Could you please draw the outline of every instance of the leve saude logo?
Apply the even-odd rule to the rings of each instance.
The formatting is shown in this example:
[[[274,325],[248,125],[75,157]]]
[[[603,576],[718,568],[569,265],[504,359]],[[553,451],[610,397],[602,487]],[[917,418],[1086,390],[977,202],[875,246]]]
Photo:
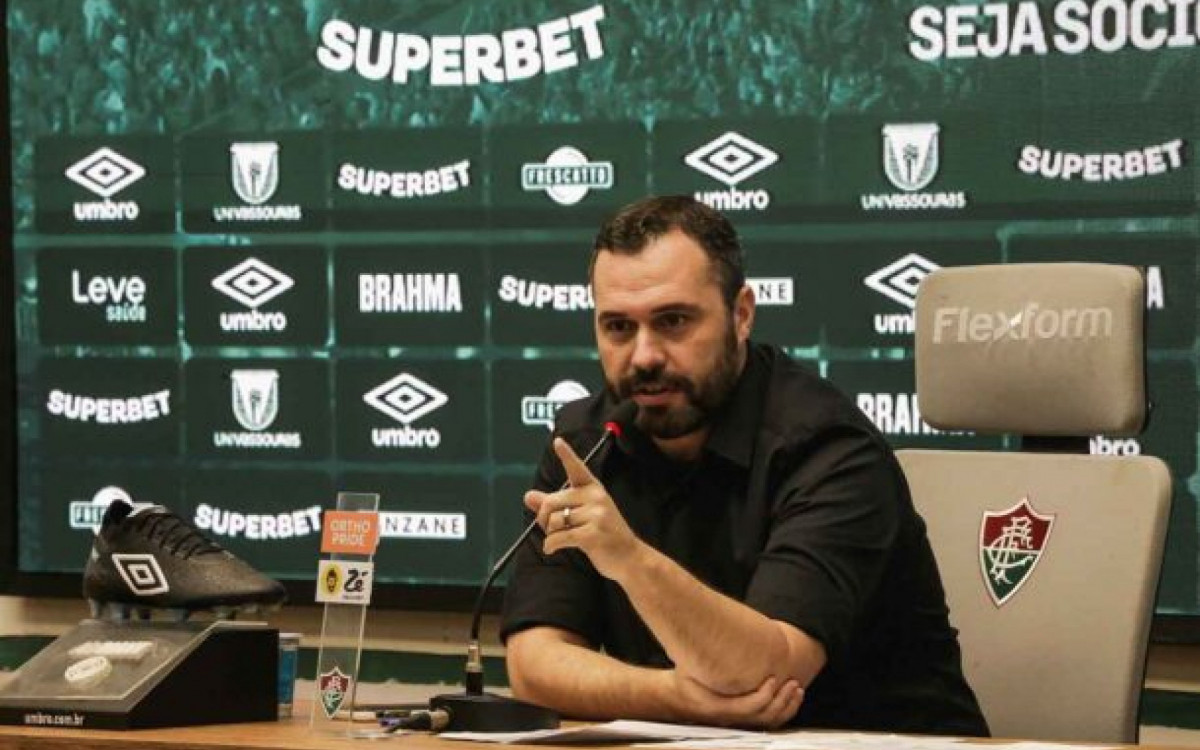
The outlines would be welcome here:
[[[366,404],[401,424],[402,428],[372,428],[371,433],[372,444],[378,448],[437,448],[441,443],[441,432],[435,428],[414,428],[413,424],[449,402],[449,397],[433,386],[406,372],[398,375],[364,394],[363,399]]]
[[[937,177],[941,166],[941,129],[939,123],[901,123],[884,125],[881,130],[881,158],[884,175],[893,187],[903,192],[890,194],[865,194],[859,197],[861,208],[866,211],[889,210],[929,210],[962,209],[967,206],[967,196],[963,191],[943,192],[925,192]]]
[[[891,313],[878,313],[873,316],[874,332],[881,334],[912,334],[915,330],[915,316],[912,312],[915,308],[917,291],[922,279],[941,267],[917,253],[910,253],[868,275],[863,281],[866,286],[905,308],[908,312],[899,314]]]
[[[104,221],[134,221],[140,214],[140,205],[134,201],[115,201],[111,199],[144,177],[147,171],[138,163],[107,147],[102,147],[68,167],[64,172],[67,178],[104,200],[77,202],[73,203],[73,218],[79,222]]]
[[[145,303],[147,288],[145,280],[139,275],[121,276],[107,276],[97,275],[85,278],[78,269],[72,269],[70,278],[71,288],[71,300],[76,305],[88,308],[98,308],[103,310],[105,322],[116,324],[143,323],[147,322],[147,309]]]
[[[281,332],[287,329],[288,321],[286,314],[280,311],[263,312],[258,309],[294,287],[294,279],[256,258],[249,258],[212,279],[212,287],[227,297],[249,308],[249,312],[220,312],[219,322],[221,329],[226,332]]]
[[[736,186],[775,164],[779,159],[778,154],[770,149],[735,131],[729,131],[688,153],[683,159],[686,165],[728,186],[725,191],[696,191],[694,198],[718,210],[767,210],[771,201],[771,194],[765,190],[741,190]]]

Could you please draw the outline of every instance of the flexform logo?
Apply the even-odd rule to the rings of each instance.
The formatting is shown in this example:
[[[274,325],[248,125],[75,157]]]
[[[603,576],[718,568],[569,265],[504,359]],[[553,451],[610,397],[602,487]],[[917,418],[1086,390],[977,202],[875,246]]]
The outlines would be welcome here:
[[[694,197],[718,210],[765,210],[770,206],[771,195],[762,189],[746,191],[736,189],[739,184],[775,164],[779,158],[777,153],[734,131],[730,131],[688,153],[683,159],[686,164],[700,172],[727,185],[728,189],[724,191],[697,191]]]
[[[230,183],[235,193],[244,205],[236,206],[217,206],[213,208],[213,219],[218,222],[239,221],[272,222],[298,221],[303,218],[301,206],[295,205],[275,205],[267,204],[278,190],[280,178],[280,148],[277,142],[235,142],[230,145]]]
[[[911,253],[871,274],[864,279],[865,285],[910,311],[902,314],[875,314],[874,319],[874,329],[878,334],[912,334],[915,330],[915,316],[911,311],[915,309],[917,289],[924,277],[941,267],[919,254]]]
[[[592,161],[580,150],[572,146],[562,146],[551,153],[544,163],[526,163],[521,168],[521,188],[527,192],[544,191],[551,200],[560,205],[568,206],[578,204],[593,190],[610,190],[614,183],[614,169],[612,163],[607,161]]]
[[[263,313],[258,308],[286,292],[295,285],[292,278],[256,258],[249,258],[213,279],[212,287],[226,296],[250,308],[251,312],[221,313],[219,319],[221,330],[228,332],[281,332],[287,329],[287,315],[280,311]]]
[[[860,202],[863,210],[906,210],[961,209],[967,206],[967,195],[962,192],[922,192],[937,177],[941,164],[940,125],[936,123],[885,124],[881,131],[881,155],[884,174],[892,186],[904,192],[896,194],[877,194],[861,195]]]
[[[85,281],[79,269],[71,269],[71,299],[75,304],[90,307],[98,307],[104,310],[105,320],[110,323],[144,323],[148,320],[145,300],[147,288],[144,279],[139,276],[92,276]]]
[[[1108,338],[1113,335],[1115,312],[1108,307],[1068,308],[1046,308],[1031,300],[1016,310],[979,310],[968,307],[949,306],[936,308],[934,319],[933,343],[991,343],[1005,341],[1087,340],[1097,338]]]
[[[235,369],[229,373],[231,409],[236,420],[245,432],[219,431],[213,432],[213,445],[218,448],[271,449],[295,450],[302,447],[302,434],[293,431],[275,432],[266,431],[278,417],[279,408],[280,373],[275,369]]]
[[[431,385],[408,373],[402,373],[366,393],[363,397],[365,403],[403,425],[403,428],[373,428],[371,432],[373,446],[380,448],[437,448],[441,441],[441,432],[435,428],[412,428],[413,423],[445,405],[450,400],[447,395]]]
[[[133,221],[141,214],[139,204],[133,201],[114,202],[111,198],[144,177],[147,171],[141,165],[109,148],[103,147],[71,165],[65,171],[65,177],[105,200],[73,203],[73,213],[75,220],[80,222],[99,221]]]
[[[461,283],[459,273],[361,273],[358,277],[358,310],[362,313],[461,313],[463,309]]]
[[[542,426],[549,430],[553,429],[556,413],[566,404],[589,395],[588,390],[578,382],[570,380],[563,380],[551,387],[545,396],[526,396],[522,398],[521,407],[521,419],[523,424],[529,426]]]

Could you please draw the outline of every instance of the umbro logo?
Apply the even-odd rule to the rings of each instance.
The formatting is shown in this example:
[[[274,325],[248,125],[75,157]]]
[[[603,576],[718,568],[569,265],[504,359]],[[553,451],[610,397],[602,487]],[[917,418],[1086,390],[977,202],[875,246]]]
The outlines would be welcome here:
[[[257,308],[292,288],[295,284],[292,278],[256,258],[249,258],[215,278],[211,285],[218,291],[250,308]]]
[[[779,157],[775,152],[734,131],[730,131],[684,156],[685,163],[697,170],[726,184],[731,188],[776,163]]]
[[[118,573],[133,594],[147,597],[169,592],[170,588],[165,576],[155,557],[151,554],[113,553],[111,559]]]
[[[105,199],[110,198],[141,179],[147,172],[142,166],[107,147],[102,147],[66,169],[65,174],[69,179],[93,193]]]
[[[445,405],[449,400],[447,395],[409,373],[402,373],[366,393],[363,398],[367,404],[406,426],[410,425],[430,413]]]
[[[917,289],[924,278],[941,267],[918,254],[911,253],[865,277],[864,282],[866,286],[911,310],[915,309]]]

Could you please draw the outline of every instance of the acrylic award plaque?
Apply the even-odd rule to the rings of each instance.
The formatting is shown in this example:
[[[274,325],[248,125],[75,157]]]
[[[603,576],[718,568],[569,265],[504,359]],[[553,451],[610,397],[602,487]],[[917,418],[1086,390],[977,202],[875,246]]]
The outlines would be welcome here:
[[[85,620],[26,662],[0,692],[0,723],[35,726],[125,729],[275,720],[277,715],[278,631],[262,623],[219,620],[204,622],[174,622]]]

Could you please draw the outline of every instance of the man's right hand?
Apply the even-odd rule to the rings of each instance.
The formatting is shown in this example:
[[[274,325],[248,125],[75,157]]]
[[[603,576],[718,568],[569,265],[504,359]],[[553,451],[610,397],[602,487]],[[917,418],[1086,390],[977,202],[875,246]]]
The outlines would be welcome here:
[[[701,683],[675,670],[670,670],[675,709],[681,718],[694,723],[760,729],[771,729],[781,727],[797,713],[805,692],[794,678],[782,681],[773,676],[768,678],[754,691],[737,695],[726,695],[713,691]]]

